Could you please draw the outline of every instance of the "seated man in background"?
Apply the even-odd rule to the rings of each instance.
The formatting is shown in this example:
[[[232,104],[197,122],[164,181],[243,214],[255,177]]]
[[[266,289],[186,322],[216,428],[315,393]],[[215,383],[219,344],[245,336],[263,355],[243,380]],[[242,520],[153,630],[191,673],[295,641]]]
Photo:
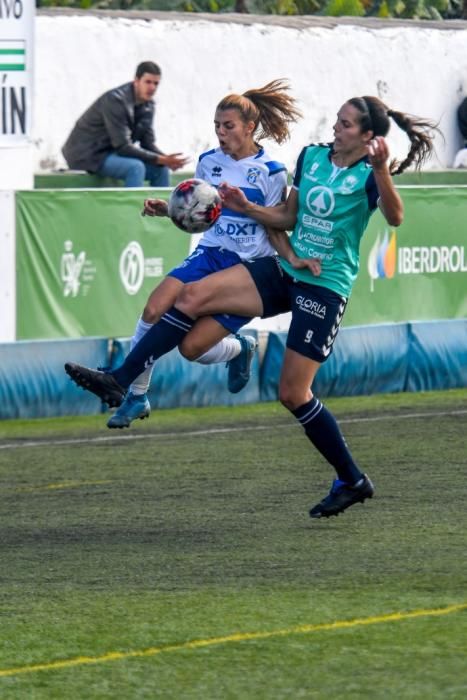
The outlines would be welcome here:
[[[155,106],[153,99],[161,79],[161,71],[158,65],[149,61],[139,63],[133,81],[110,90],[99,97],[84,113],[77,121],[62,150],[65,159],[70,169],[80,169],[103,176],[124,180],[125,187],[143,187],[145,179],[154,187],[169,186],[169,170],[177,170],[185,165],[189,160],[178,153],[166,155],[156,146],[153,125]]]

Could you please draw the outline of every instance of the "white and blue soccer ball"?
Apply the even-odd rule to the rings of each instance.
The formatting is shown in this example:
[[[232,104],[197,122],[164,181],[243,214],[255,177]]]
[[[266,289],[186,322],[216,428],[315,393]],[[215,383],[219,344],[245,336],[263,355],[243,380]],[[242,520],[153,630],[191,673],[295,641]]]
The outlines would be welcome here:
[[[187,233],[199,233],[205,231],[215,223],[221,214],[222,202],[216,188],[203,180],[192,178],[180,182],[172,192],[168,204],[168,215],[176,226]]]

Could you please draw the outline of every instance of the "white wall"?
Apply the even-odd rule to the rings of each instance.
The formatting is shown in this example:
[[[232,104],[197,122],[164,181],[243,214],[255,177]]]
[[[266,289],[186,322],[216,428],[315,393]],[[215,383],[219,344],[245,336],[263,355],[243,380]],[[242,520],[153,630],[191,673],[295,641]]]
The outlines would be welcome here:
[[[34,174],[36,166],[35,159],[37,153],[32,143],[27,141],[23,143],[4,146],[0,147],[0,191],[5,190],[11,190],[32,189],[34,185]]]
[[[184,15],[176,13],[148,13],[88,12],[69,10],[38,10],[36,17],[32,145],[15,152],[3,149],[0,167],[7,185],[0,180],[0,193],[0,305],[1,311],[0,342],[15,339],[15,254],[14,189],[32,187],[32,173],[66,166],[59,150],[76,119],[100,93],[132,79],[136,65],[143,60],[154,60],[162,66],[163,79],[159,93],[156,126],[159,146],[168,152],[181,151],[193,157],[187,171],[194,170],[197,154],[215,145],[213,115],[216,104],[225,94],[259,86],[274,78],[287,77],[306,117],[293,127],[291,142],[279,147],[269,143],[268,150],[292,169],[301,147],[309,142],[332,139],[332,124],[339,106],[352,95],[377,94],[393,107],[439,121],[446,140],[436,139],[437,155],[429,166],[437,170],[451,166],[462,141],[456,125],[456,107],[467,93],[467,22],[404,22],[350,19],[257,17],[234,15]],[[400,157],[406,153],[406,138],[394,127],[390,139],[393,155]],[[282,328],[282,316],[273,325]]]
[[[272,78],[287,77],[306,117],[293,128],[292,141],[280,147],[270,146],[269,151],[292,168],[301,146],[316,140],[330,140],[336,111],[345,100],[356,95],[375,94],[383,98],[389,106],[439,121],[446,140],[437,139],[437,155],[429,167],[436,169],[450,167],[461,142],[455,119],[456,107],[467,93],[467,22],[420,23],[356,20],[354,27],[350,19],[341,23],[328,18],[296,19],[223,16],[208,21],[203,17],[170,13],[145,13],[150,19],[138,18],[137,14],[121,16],[116,13],[49,12],[40,10],[36,18],[36,79],[33,134],[35,171],[65,166],[60,148],[78,116],[101,92],[132,79],[136,65],[143,60],[154,60],[162,66],[163,78],[158,96],[156,127],[159,146],[168,152],[181,151],[194,157],[187,170],[193,170],[197,154],[215,145],[212,121],[216,104],[225,94],[263,85]],[[404,135],[394,126],[390,140],[395,157],[405,155],[406,143]]]

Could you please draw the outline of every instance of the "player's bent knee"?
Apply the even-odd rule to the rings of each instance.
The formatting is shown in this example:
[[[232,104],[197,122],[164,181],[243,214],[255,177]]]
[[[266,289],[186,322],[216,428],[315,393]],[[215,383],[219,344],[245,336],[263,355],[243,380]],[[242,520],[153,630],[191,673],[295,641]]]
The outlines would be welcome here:
[[[292,397],[286,394],[280,392],[279,396],[279,400],[283,406],[289,410],[294,410],[295,408],[295,403],[292,399]]]
[[[309,391],[304,394],[303,389],[295,390],[294,387],[286,386],[281,386],[279,389],[279,400],[283,406],[290,411],[294,411],[312,399],[313,394]]]
[[[144,308],[142,316],[143,322],[150,323],[154,324],[160,320],[160,314],[157,308],[148,303]]]
[[[203,351],[191,343],[184,340],[178,347],[180,354],[186,359],[191,362],[196,361],[197,358],[200,357]]]

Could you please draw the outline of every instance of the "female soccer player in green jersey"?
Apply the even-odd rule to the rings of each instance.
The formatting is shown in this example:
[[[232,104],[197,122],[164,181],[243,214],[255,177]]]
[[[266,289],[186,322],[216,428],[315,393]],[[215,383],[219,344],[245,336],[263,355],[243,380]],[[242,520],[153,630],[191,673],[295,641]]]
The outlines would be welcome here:
[[[310,510],[310,516],[316,518],[337,515],[353,504],[372,497],[374,486],[355,462],[333,416],[313,394],[312,387],[317,371],[330,355],[359,266],[359,245],[370,216],[378,207],[391,226],[399,226],[403,219],[403,203],[393,184],[392,175],[400,173],[412,164],[418,167],[432,154],[434,123],[389,108],[376,96],[349,99],[339,110],[334,127],[334,142],[304,147],[299,157],[293,184],[286,203],[273,207],[265,207],[248,201],[240,189],[224,183],[220,189],[225,206],[246,215],[271,230],[293,230],[290,239],[278,246],[282,255],[280,260],[270,257],[247,261],[184,287],[167,320],[155,325],[129,355],[122,366],[108,374],[74,366],[69,373],[76,382],[102,397],[112,391],[122,394],[147,360],[152,362],[175,346],[187,347],[196,340],[197,329],[194,319],[217,312],[267,317],[290,310],[292,314],[279,386],[279,399],[302,425],[308,438],[334,468],[337,476],[328,495]],[[389,162],[389,150],[385,138],[392,120],[408,135],[410,150],[402,163]],[[272,239],[287,237],[285,233],[272,233]],[[304,260],[315,264],[304,267]]]

